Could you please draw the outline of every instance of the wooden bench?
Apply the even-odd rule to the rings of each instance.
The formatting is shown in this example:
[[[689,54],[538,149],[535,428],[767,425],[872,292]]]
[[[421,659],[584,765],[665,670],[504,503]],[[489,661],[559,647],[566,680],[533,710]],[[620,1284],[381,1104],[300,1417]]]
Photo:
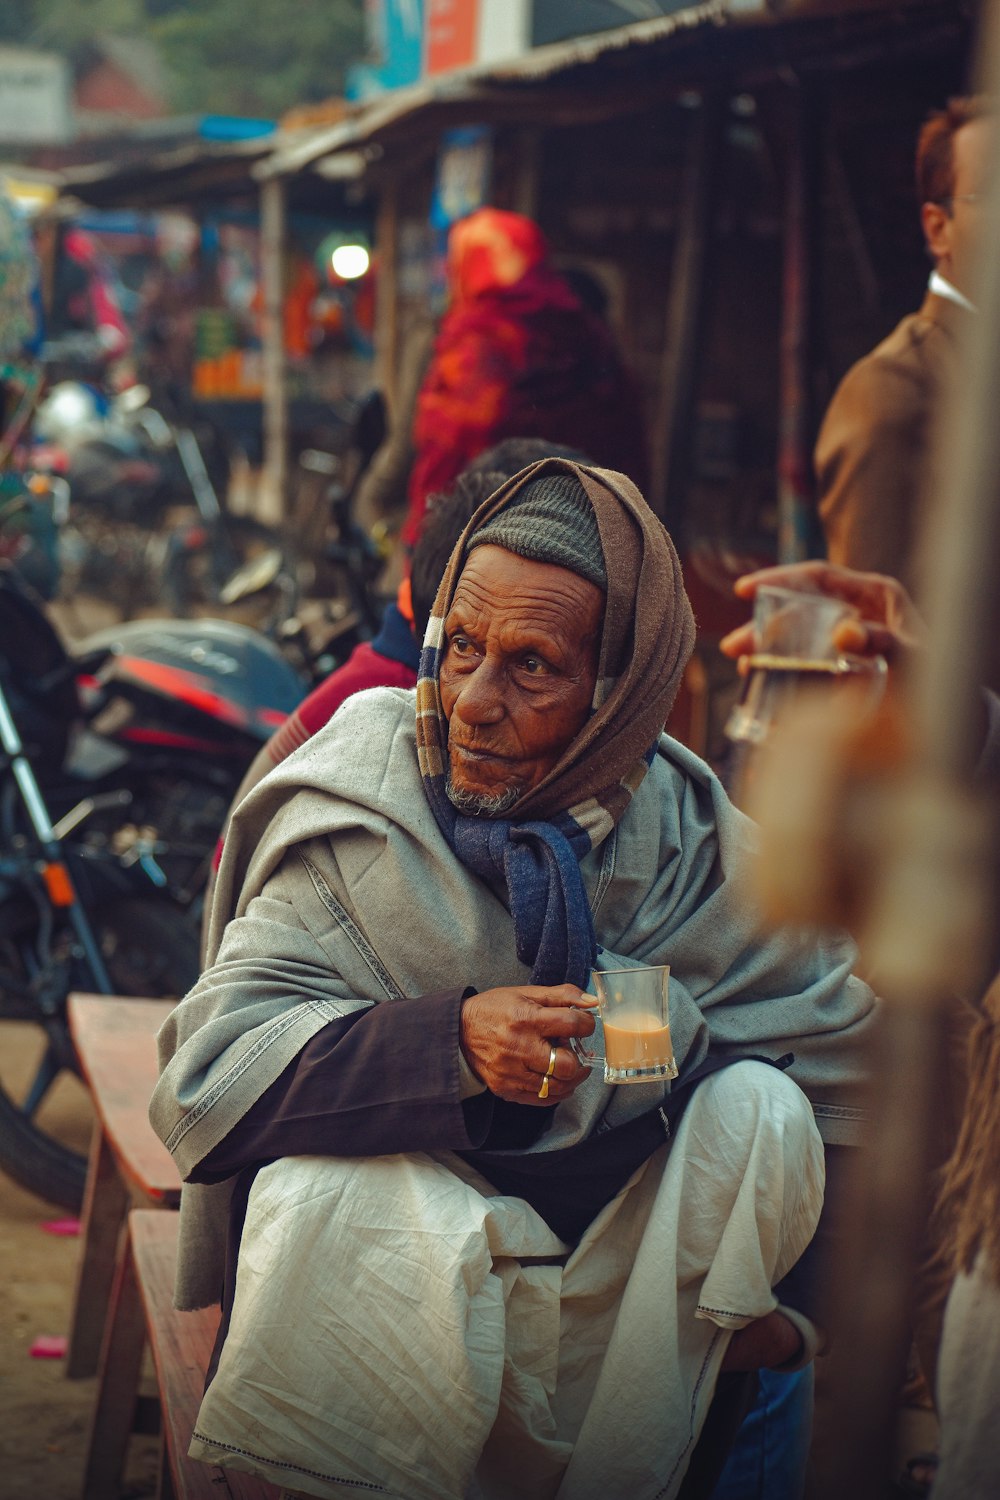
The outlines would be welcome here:
[[[82,1220],[82,1243],[69,1332],[66,1373],[71,1378],[92,1376],[97,1369],[110,1305],[117,1256],[129,1206],[136,1205],[176,1209],[179,1204],[181,1183],[175,1164],[147,1121],[148,1102],[157,1078],[155,1036],[175,1002],[85,994],[71,994],[68,1003],[69,1026],[78,1058],[94,1104],[95,1117]]]
[[[121,1475],[132,1423],[128,1395],[137,1389],[140,1364],[147,1339],[153,1357],[161,1412],[161,1455],[158,1497],[162,1500],[277,1500],[281,1490],[253,1476],[191,1460],[187,1451],[202,1395],[206,1370],[218,1327],[219,1309],[179,1313],[172,1302],[180,1216],[137,1208],[129,1214],[127,1235],[118,1267],[114,1299],[116,1311],[105,1348],[107,1367],[116,1372],[115,1379],[102,1382],[93,1427],[83,1490],[86,1500],[119,1500]]]

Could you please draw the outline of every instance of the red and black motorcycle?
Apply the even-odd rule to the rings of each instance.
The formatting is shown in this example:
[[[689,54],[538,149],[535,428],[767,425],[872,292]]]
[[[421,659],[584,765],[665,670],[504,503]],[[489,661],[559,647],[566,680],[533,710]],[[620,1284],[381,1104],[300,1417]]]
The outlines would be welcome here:
[[[237,786],[256,751],[304,695],[306,685],[270,641],[247,627],[224,621],[141,620],[125,623],[66,649],[47,618],[42,601],[9,564],[0,564],[0,1022],[21,1024],[16,1046],[0,1044],[0,1168],[45,1199],[76,1209],[82,1199],[85,1159],[59,1136],[58,1093],[76,1066],[66,1024],[66,997],[74,989],[157,997],[183,994],[197,976],[202,897],[218,834]]]

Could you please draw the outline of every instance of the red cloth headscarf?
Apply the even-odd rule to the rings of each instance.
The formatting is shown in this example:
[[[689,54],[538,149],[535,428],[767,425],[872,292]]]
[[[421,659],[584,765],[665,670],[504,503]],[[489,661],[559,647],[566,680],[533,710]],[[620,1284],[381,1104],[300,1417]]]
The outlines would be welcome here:
[[[608,330],[549,264],[546,238],[530,218],[494,209],[482,209],[453,225],[448,239],[448,272],[451,297],[417,401],[413,433],[415,454],[403,540],[413,546],[429,494],[447,489],[462,470],[484,450],[507,437],[535,437],[581,449],[594,463],[626,473],[641,487],[646,483],[646,465],[637,391],[619,359]]]
[[[548,248],[544,235],[534,222],[521,215],[494,209],[483,209],[456,223],[450,231],[448,245],[448,274],[453,306],[516,284],[531,270],[547,261]]]

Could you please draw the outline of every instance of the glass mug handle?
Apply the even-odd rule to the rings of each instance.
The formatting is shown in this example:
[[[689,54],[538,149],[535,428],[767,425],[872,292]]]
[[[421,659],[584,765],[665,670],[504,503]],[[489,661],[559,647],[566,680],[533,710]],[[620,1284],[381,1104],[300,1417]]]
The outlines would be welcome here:
[[[593,1034],[588,1038],[571,1037],[567,1044],[582,1066],[590,1066],[599,1060],[599,1054],[588,1046],[593,1040]]]
[[[564,1044],[568,1046],[582,1066],[592,1066],[595,1062],[600,1060],[600,1055],[593,1047],[595,1032],[586,1037],[573,1036],[567,1039]],[[597,996],[592,994],[588,991],[583,991],[584,998],[597,1002]],[[586,1007],[597,1019],[598,1011],[596,1005]]]

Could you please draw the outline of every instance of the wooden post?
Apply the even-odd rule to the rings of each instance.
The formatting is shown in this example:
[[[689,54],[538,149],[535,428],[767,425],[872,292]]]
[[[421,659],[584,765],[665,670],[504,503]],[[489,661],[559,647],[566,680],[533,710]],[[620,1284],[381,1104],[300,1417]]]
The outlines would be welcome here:
[[[100,1120],[94,1123],[86,1183],[81,1254],[74,1293],[66,1368],[67,1378],[90,1377],[97,1370],[115,1270],[121,1232],[127,1215],[129,1196]]]
[[[269,519],[283,520],[285,515],[288,462],[288,400],[286,378],[284,332],[284,263],[286,228],[286,187],[284,179],[276,177],[265,180],[261,189],[261,210],[263,389],[264,470]]]
[[[126,1238],[116,1271],[112,1297],[112,1312],[106,1327],[85,1461],[82,1492],[91,1500],[116,1500],[121,1493],[121,1481],[137,1400],[143,1352],[146,1340],[145,1320],[130,1240]]]
[[[717,85],[703,95],[690,136],[684,170],[678,231],[676,235],[668,300],[660,386],[651,442],[651,502],[676,538],[683,524],[685,492],[689,466],[690,440],[700,354],[704,339],[705,290],[711,246],[711,220],[714,206],[727,92]]]
[[[877,315],[880,305],[881,291],[878,274],[864,225],[861,219],[840,151],[830,144],[824,158],[828,175],[831,194],[835,202],[848,248],[853,259],[864,311],[869,317]]]
[[[812,450],[814,437],[812,379],[815,326],[815,289],[822,152],[820,146],[822,124],[817,100],[818,82],[812,78],[807,89],[797,85],[791,155],[788,168],[785,223],[783,298],[780,346],[780,397],[778,471],[778,559],[782,562],[800,561],[814,553],[815,520],[813,499]]]
[[[517,161],[513,207],[516,212],[533,219],[537,218],[538,206],[540,140],[538,129],[532,127],[526,127],[516,131],[515,146]]]
[[[376,244],[378,259],[375,352],[375,379],[377,388],[384,394],[390,413],[394,415],[397,396],[399,353],[398,262],[398,181],[394,175],[386,179],[382,185],[376,225]]]

